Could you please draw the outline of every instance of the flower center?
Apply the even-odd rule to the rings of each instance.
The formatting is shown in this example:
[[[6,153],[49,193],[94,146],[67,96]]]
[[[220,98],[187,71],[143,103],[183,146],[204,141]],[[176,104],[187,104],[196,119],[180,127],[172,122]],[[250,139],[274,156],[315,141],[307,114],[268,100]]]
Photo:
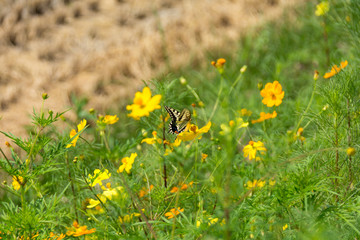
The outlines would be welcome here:
[[[272,100],[276,100],[276,96],[273,92],[271,95]]]

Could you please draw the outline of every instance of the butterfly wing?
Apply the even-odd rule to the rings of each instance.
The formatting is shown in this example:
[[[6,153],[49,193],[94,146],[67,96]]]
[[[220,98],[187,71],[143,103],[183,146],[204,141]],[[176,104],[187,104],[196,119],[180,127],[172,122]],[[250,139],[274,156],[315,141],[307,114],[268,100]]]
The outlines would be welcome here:
[[[179,116],[177,121],[177,125],[178,133],[180,133],[184,131],[185,130],[188,123],[191,119],[191,112],[187,109],[183,109]]]
[[[178,134],[184,131],[185,130],[188,123],[191,119],[191,112],[187,109],[183,109],[181,113],[178,111],[174,109],[167,106],[165,106],[165,108],[169,114],[171,118],[171,122],[169,124],[169,131],[167,132],[174,134]]]
[[[169,131],[167,132],[174,134],[179,133],[179,132],[177,124],[180,114],[181,113],[176,110],[167,106],[164,106],[166,110],[169,114],[171,118],[171,120],[169,124]]]

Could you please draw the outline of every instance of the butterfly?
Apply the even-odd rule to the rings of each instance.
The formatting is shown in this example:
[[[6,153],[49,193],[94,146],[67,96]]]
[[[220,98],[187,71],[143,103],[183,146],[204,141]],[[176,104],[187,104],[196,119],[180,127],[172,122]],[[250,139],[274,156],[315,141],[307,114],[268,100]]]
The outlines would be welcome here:
[[[191,113],[188,109],[184,109],[180,112],[170,107],[166,106],[164,106],[166,110],[169,114],[171,118],[171,122],[169,124],[169,131],[167,132],[174,134],[178,134],[184,131],[189,121],[191,121]]]

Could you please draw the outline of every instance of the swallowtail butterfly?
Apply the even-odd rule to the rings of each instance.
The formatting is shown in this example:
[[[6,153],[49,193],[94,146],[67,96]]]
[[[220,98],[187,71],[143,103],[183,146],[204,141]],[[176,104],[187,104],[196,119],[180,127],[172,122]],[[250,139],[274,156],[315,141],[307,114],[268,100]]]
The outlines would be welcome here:
[[[188,109],[184,109],[180,112],[170,107],[166,106],[165,107],[171,118],[171,122],[169,124],[169,131],[167,132],[174,134],[178,134],[184,131],[189,121],[191,121],[191,113]]]

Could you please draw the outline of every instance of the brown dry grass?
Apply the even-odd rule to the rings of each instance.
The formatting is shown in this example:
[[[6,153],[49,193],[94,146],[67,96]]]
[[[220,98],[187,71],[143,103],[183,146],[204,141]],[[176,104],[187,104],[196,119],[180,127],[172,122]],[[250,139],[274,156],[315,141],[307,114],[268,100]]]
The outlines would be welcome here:
[[[69,98],[70,92],[90,98],[89,106],[102,111],[112,104],[118,104],[123,100],[133,96],[134,91],[141,85],[141,80],[145,80],[168,71],[167,62],[173,70],[188,63],[204,64],[204,51],[214,49],[228,49],[235,46],[236,40],[248,29],[280,16],[285,7],[292,6],[301,0],[181,0],[177,1],[171,0],[77,0],[2,0],[0,4],[0,103],[1,114],[0,130],[18,135],[24,134],[23,125],[30,122],[29,115],[34,107],[40,106],[42,93],[47,92],[50,96],[46,106],[56,111],[61,111],[70,105]],[[0,145],[6,138],[0,136]]]

